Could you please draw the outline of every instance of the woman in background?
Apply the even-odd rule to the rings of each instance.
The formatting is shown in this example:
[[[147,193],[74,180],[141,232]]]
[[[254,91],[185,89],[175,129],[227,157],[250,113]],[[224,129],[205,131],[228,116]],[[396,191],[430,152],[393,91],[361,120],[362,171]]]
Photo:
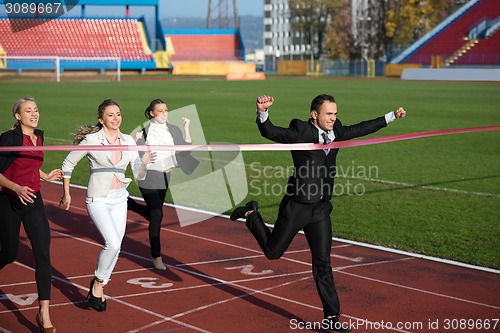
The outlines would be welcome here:
[[[190,175],[195,169],[200,162],[193,157],[189,151],[158,151],[156,157],[155,163],[147,165],[147,173],[145,179],[138,182],[139,189],[146,203],[146,206],[140,204],[128,197],[128,209],[133,211],[139,214],[149,221],[149,236],[151,251],[151,256],[153,264],[156,269],[162,270],[166,269],[161,257],[160,230],[163,217],[163,206],[168,188],[171,170],[176,167],[180,167],[183,172]],[[136,136],[137,144],[158,145],[184,145],[191,144],[191,137],[189,129],[190,124],[190,120],[186,118],[182,118],[185,135],[185,140],[183,137],[180,128],[172,124],[168,123],[168,108],[165,102],[160,99],[155,99],[150,102],[144,113],[149,122]]]

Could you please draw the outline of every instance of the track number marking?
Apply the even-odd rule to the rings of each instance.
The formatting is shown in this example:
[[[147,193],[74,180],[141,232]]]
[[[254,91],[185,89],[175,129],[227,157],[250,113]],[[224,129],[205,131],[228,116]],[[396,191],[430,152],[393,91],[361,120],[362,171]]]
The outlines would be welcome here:
[[[136,278],[128,280],[127,283],[141,286],[142,288],[155,289],[161,289],[168,288],[174,285],[172,284],[174,283],[166,283],[158,284],[156,281],[160,279],[156,278],[148,277],[145,277],[141,278]]]
[[[254,269],[256,268],[252,265],[243,265],[245,266],[240,266],[224,268],[227,270],[237,270],[239,269],[241,274],[248,275],[256,276],[261,275],[268,275],[273,273],[273,271],[271,270],[263,270],[259,272],[255,272]]]
[[[0,294],[0,300],[9,300],[14,303],[21,306],[27,306],[32,304],[37,300],[38,296],[35,292],[32,294],[15,295],[11,294]]]

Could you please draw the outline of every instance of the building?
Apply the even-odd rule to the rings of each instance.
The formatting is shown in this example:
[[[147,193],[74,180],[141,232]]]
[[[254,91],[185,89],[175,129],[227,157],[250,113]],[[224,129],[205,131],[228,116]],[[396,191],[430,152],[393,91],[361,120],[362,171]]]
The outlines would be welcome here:
[[[278,60],[301,60],[308,59],[310,55],[311,46],[303,43],[302,34],[298,31],[292,31],[290,19],[290,10],[288,0],[264,0],[264,28],[263,37],[264,43],[265,71],[275,71],[277,67],[276,64]]]

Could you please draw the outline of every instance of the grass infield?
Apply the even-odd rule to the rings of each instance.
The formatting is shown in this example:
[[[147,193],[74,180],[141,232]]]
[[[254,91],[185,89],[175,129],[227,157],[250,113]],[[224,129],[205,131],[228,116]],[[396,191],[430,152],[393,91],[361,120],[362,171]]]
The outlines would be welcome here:
[[[171,80],[106,82],[0,82],[0,129],[5,132],[12,124],[11,107],[17,98],[34,95],[42,116],[38,128],[45,130],[46,145],[68,145],[77,125],[96,123],[97,105],[104,99],[111,98],[121,104],[123,117],[122,130],[126,134],[145,120],[143,113],[150,100],[160,98],[166,100],[170,111],[195,103],[207,142],[256,143],[271,143],[261,137],[255,124],[255,98],[261,94],[273,95],[276,101],[269,114],[274,124],[286,127],[292,118],[308,119],[311,100],[320,93],[333,94],[337,100],[339,117],[345,125],[380,116],[402,105],[407,111],[407,118],[398,120],[370,137],[443,129],[500,125],[500,97],[498,83],[437,82],[409,82],[397,80],[362,80],[311,78],[272,78],[265,81]],[[332,216],[334,236],[500,269],[500,131],[451,135],[344,149],[338,155],[338,170]],[[261,213],[268,222],[273,224],[292,162],[289,152],[243,152],[250,190],[246,200],[258,199]],[[66,152],[46,152],[44,171],[60,166]],[[81,161],[71,183],[86,185],[88,178],[87,164]],[[140,195],[135,183],[128,188],[133,195]]]

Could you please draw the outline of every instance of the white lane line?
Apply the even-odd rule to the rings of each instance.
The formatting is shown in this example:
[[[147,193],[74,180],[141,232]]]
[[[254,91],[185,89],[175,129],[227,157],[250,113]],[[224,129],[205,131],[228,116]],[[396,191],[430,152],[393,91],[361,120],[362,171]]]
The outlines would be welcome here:
[[[439,191],[470,195],[483,196],[491,197],[500,198],[500,194],[484,192],[480,192],[463,190],[453,189],[428,185],[422,185],[402,182],[394,181],[379,179],[358,177],[344,176],[338,176],[337,174],[337,178],[351,179],[378,183],[391,185],[402,186],[402,189],[408,188],[409,189],[423,189]]]
[[[451,296],[422,289],[399,284],[385,281],[378,279],[368,277],[357,274],[351,273],[344,271],[340,271],[339,273],[355,277],[362,279],[387,285],[400,288],[409,290],[440,297],[467,303],[486,307],[494,309],[500,310],[499,306],[492,305],[469,300],[463,298]]]
[[[158,317],[165,321],[171,321],[181,326],[190,328],[194,330],[199,332],[210,333],[210,332],[200,328],[181,321],[176,320],[173,318],[166,316],[160,314],[127,302],[117,299],[110,295],[106,295],[108,300],[113,300],[121,304],[139,311],[145,313]],[[53,279],[89,292],[89,288],[74,283],[66,279],[61,278],[53,275]],[[25,311],[31,309],[38,309],[38,307],[32,307],[30,308],[19,309],[11,310],[7,310],[0,313],[13,312],[18,312]],[[16,264],[29,270],[34,271],[34,268],[30,267],[19,262],[15,261],[15,265]],[[83,302],[67,302],[66,305],[79,303]],[[61,306],[61,304],[51,304],[50,307]],[[81,241],[86,241],[81,239],[74,237],[70,238]]]
[[[477,266],[456,261],[416,253],[370,244],[334,237],[331,238],[335,241],[358,246],[375,249],[386,252],[399,254],[411,257],[419,258],[427,260],[471,269],[480,271],[484,271],[497,274],[500,274],[500,270],[492,269],[487,267]],[[229,219],[229,216],[184,206],[172,204],[164,203],[164,206],[170,207],[176,209],[182,209],[199,213],[203,213],[210,216],[219,217]],[[78,185],[71,185],[72,187],[84,190],[88,189],[84,186]],[[143,201],[143,198],[132,196],[131,197],[137,200]],[[266,224],[268,227],[273,228],[274,224]],[[53,184],[63,184],[58,181],[54,181]],[[261,251],[256,251],[249,249],[246,250],[258,253]],[[167,229],[161,228],[165,230],[172,231]],[[237,247],[236,245],[232,245],[233,247]],[[298,232],[303,234],[303,231]],[[237,221],[244,221],[240,219]],[[87,210],[83,209],[81,210],[85,211]]]
[[[272,295],[265,292],[266,291],[285,286],[307,279],[310,277],[302,278],[296,280],[287,282],[263,289],[262,291],[244,287],[242,286],[236,285],[227,281],[222,281],[221,279],[220,285],[232,285],[236,287],[241,288],[252,290],[252,292],[232,297],[215,302],[198,307],[176,314],[171,317],[174,318],[178,318],[183,317],[190,314],[208,309],[212,307],[224,304],[232,301],[241,299],[257,294]],[[149,325],[138,330],[129,331],[128,333],[135,333],[140,331],[140,330],[148,328],[156,325]],[[281,300],[291,301],[291,300],[284,298]],[[307,304],[298,302],[300,304],[305,305]]]
[[[262,253],[260,251],[247,248],[239,246],[225,242],[218,241],[203,237],[185,233],[183,232],[171,230],[162,227],[162,230],[168,231],[190,237],[227,246],[235,247],[249,251],[258,253]],[[368,263],[356,265],[341,267],[332,268],[337,271],[340,271],[347,268],[357,267],[376,264],[379,263],[388,263],[410,259],[408,258],[404,258],[399,260],[392,260],[380,262]],[[476,302],[472,301],[454,297],[453,296],[443,295],[443,297],[462,301],[479,305],[483,303]],[[309,263],[284,257],[282,259],[288,260],[297,263],[304,265],[311,266],[311,264]],[[424,290],[418,289],[413,289],[423,293],[441,295],[436,293]],[[490,305],[484,305],[490,307],[497,308],[496,306]],[[135,223],[143,224],[147,225],[146,223],[136,222]],[[206,278],[211,278],[208,276],[203,276]],[[391,284],[390,282],[386,282],[387,284]],[[382,283],[382,280],[377,280]],[[137,257],[144,258],[144,257],[137,256]],[[411,286],[407,288],[412,289]],[[191,272],[192,275],[195,272]]]
[[[463,299],[431,292],[409,287],[399,285],[390,283],[385,281],[377,280],[373,279],[374,281],[387,284],[422,292],[457,300],[464,301]],[[345,272],[342,271],[341,273],[359,277],[360,278],[371,279],[369,278],[358,275]],[[239,246],[234,245],[207,239],[205,238],[200,238],[207,241],[213,241],[218,243],[225,244],[235,247]],[[94,242],[90,242],[83,239],[75,238],[77,237],[71,237],[81,241],[85,241],[91,244],[101,246],[101,245]],[[485,304],[469,301],[478,305],[484,305],[489,307],[498,308],[496,307]],[[259,252],[248,248],[239,247],[248,251]],[[210,277],[211,276],[201,275],[206,278],[210,278],[217,281],[218,279]],[[185,269],[186,273],[192,274],[195,273]],[[321,310],[317,307],[316,307],[305,304],[303,305],[315,308]],[[187,236],[194,237],[192,235],[181,233]],[[261,291],[256,290],[252,292],[261,293]],[[232,283],[221,281],[220,279],[221,283],[226,283],[230,284]],[[269,294],[270,297],[276,297],[275,295]],[[240,288],[247,288],[242,286],[236,285]],[[300,280],[309,279],[310,277],[300,279]],[[359,265],[353,265],[349,267],[356,267]],[[88,288],[81,287],[85,290],[88,290]],[[341,270],[344,268],[338,268],[336,270]],[[380,263],[369,263],[372,264],[381,264]],[[290,301],[292,300],[282,299],[285,300]],[[129,303],[123,302],[127,305]],[[160,317],[162,315],[156,314]],[[276,287],[270,287],[275,289]],[[251,287],[250,290],[254,290]],[[301,262],[305,265],[306,263]],[[170,229],[166,231],[171,231]],[[350,316],[345,316],[348,317]],[[164,317],[167,318],[169,317]]]
[[[342,170],[341,166],[337,171],[336,178],[345,179],[350,179],[385,184],[392,185],[401,186],[409,188],[418,189],[418,188],[431,190],[471,195],[494,197],[500,197],[500,194],[484,192],[469,191],[465,190],[451,189],[450,188],[427,185],[414,184],[410,183],[395,181],[381,179],[368,177],[358,177],[353,175],[357,172],[356,171],[355,167],[347,166],[346,170]],[[264,170],[264,167],[261,167],[250,164],[245,164],[245,167]],[[292,174],[293,170],[288,173],[286,173],[284,178],[288,178]],[[352,174],[351,176],[348,174]]]

